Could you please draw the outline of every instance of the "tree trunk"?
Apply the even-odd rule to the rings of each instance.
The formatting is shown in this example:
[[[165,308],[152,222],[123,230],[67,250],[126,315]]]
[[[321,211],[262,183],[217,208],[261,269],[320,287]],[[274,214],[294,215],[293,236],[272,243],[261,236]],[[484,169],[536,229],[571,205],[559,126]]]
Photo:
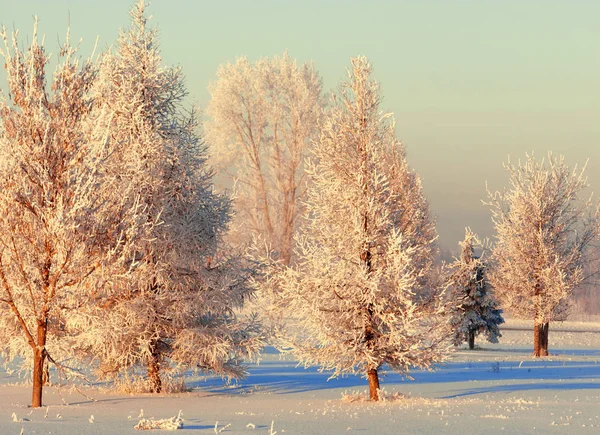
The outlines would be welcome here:
[[[42,406],[43,378],[43,369],[45,356],[45,352],[36,347],[34,351],[33,384],[32,397],[32,401],[31,408],[37,408]]]
[[[291,227],[289,227],[284,221],[284,226],[282,232],[280,256],[280,259],[284,265],[289,266],[291,262],[292,251],[293,237],[293,231]]]
[[[548,344],[549,326],[549,322],[539,324],[537,323],[534,324],[534,357],[541,357],[548,356]]]
[[[549,326],[549,322],[548,322],[541,324],[540,331],[540,356],[547,356],[549,355],[548,350],[548,344]]]
[[[540,357],[540,329],[538,324],[534,320],[534,328],[533,332],[534,336],[534,350],[533,348],[534,357]]]
[[[370,392],[370,401],[379,401],[379,391],[380,387],[379,382],[378,373],[377,369],[368,369],[368,377]]]
[[[160,393],[162,389],[162,384],[160,376],[160,354],[157,348],[157,344],[153,342],[151,349],[151,356],[148,361],[148,374],[150,385],[150,393]]]
[[[34,408],[42,407],[42,397],[44,381],[43,379],[46,354],[45,343],[46,345],[47,321],[38,324],[37,331],[38,341],[37,346],[33,349],[34,355],[33,359],[34,361],[33,374],[32,403],[31,407]]]
[[[475,341],[475,331],[469,331],[468,342],[470,351],[474,349]]]
[[[274,230],[271,222],[269,206],[268,197],[267,193],[263,174],[260,165],[260,161],[257,156],[258,175],[259,181],[259,194],[261,198],[262,206],[262,212],[264,220],[269,237],[269,241],[273,243],[274,235]]]
[[[284,191],[282,218],[281,251],[280,258],[284,265],[289,266],[291,262],[293,241],[294,223],[295,199],[294,190],[295,192],[294,184],[294,178],[292,173],[286,189]]]

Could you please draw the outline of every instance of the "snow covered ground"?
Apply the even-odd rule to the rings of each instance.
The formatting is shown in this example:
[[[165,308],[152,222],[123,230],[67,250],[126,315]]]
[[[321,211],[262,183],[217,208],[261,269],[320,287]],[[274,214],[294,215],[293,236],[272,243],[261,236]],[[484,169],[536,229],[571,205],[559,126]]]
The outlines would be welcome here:
[[[435,372],[414,371],[414,380],[404,380],[392,372],[381,380],[388,400],[381,403],[371,403],[356,399],[365,395],[367,381],[357,376],[328,380],[328,375],[313,368],[296,367],[296,362],[288,356],[282,357],[272,348],[267,348],[260,365],[251,365],[249,378],[227,387],[219,378],[195,378],[187,383],[194,388],[190,393],[155,396],[148,395],[132,396],[113,394],[90,388],[84,390],[95,402],[66,387],[45,389],[45,408],[29,410],[30,388],[15,374],[0,370],[0,434],[53,434],[116,434],[139,433],[133,429],[141,417],[161,419],[175,416],[182,409],[184,421],[183,433],[219,433],[228,434],[276,432],[280,434],[330,434],[356,432],[374,434],[483,433],[600,433],[600,323],[567,322],[550,326],[550,358],[538,360],[531,357],[532,332],[530,323],[509,321],[499,344],[476,343],[483,348],[473,351],[460,349],[450,361]]]

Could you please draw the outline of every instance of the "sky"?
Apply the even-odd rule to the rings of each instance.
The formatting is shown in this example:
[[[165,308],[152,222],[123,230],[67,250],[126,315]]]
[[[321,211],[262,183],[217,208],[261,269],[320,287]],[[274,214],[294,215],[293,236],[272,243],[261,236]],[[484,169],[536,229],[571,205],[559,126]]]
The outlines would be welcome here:
[[[532,152],[542,158],[548,151],[565,155],[568,165],[588,163],[587,170],[591,189],[600,192],[600,3],[596,0],[494,0],[385,1],[381,0],[269,0],[154,0],[149,9],[159,30],[164,64],[182,66],[190,93],[189,102],[205,108],[209,100],[208,87],[219,65],[245,55],[251,60],[282,54],[286,50],[300,62],[312,62],[322,77],[325,91],[330,92],[345,75],[351,56],[364,55],[373,63],[375,78],[382,84],[384,109],[395,114],[398,138],[405,144],[409,164],[421,176],[425,194],[436,217],[440,246],[455,252],[467,226],[484,238],[494,234],[489,210],[481,201],[487,197],[486,184],[492,192],[508,186],[508,177],[501,164],[510,156],[513,162]],[[89,55],[98,36],[100,50],[114,44],[120,28],[128,25],[130,2],[121,0],[0,0],[0,22],[9,29],[18,28],[23,42],[31,39],[34,14],[39,17],[39,32],[46,35],[47,51],[55,52],[70,22],[72,41],[82,37],[81,55]],[[5,86],[3,69],[0,73],[0,86]]]

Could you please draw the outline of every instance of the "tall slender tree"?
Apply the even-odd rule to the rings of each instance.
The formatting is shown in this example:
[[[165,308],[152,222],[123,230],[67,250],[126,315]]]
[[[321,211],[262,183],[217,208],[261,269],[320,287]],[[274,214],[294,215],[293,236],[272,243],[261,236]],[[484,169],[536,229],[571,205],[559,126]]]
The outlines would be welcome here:
[[[0,133],[0,352],[9,361],[19,357],[25,364],[32,364],[33,380],[32,407],[42,406],[43,366],[49,360],[57,365],[64,358],[81,357],[73,343],[78,330],[70,321],[73,315],[88,305],[96,293],[101,291],[119,263],[128,262],[130,253],[128,237],[145,232],[146,223],[132,186],[106,170],[113,157],[106,139],[107,130],[102,127],[112,115],[106,111],[96,111],[99,103],[90,95],[97,73],[97,67],[91,59],[81,62],[68,40],[60,47],[57,66],[49,87],[45,71],[50,57],[38,41],[36,20],[32,41],[26,51],[19,49],[16,32],[10,38],[5,29],[0,32],[5,48],[1,50],[8,79],[8,99],[0,101],[1,128]],[[120,194],[133,198],[132,202],[125,202]]]
[[[238,237],[247,237],[251,234],[259,235],[271,244],[285,265],[291,262],[293,238],[306,186],[303,162],[312,141],[317,138],[317,126],[322,104],[320,79],[311,64],[298,65],[286,52],[281,57],[267,58],[251,63],[245,58],[239,58],[235,63],[223,65],[217,71],[217,81],[210,86],[211,100],[207,109],[210,119],[207,125],[207,138],[211,148],[211,156],[223,179],[233,182],[237,217],[233,227],[238,229]]]
[[[572,170],[564,163],[564,157],[555,157],[550,153],[546,160],[536,160],[532,154],[515,166],[509,162],[504,165],[509,174],[511,187],[503,192],[489,193],[488,204],[491,208],[497,239],[492,256],[493,264],[490,279],[503,308],[520,318],[533,319],[534,327],[534,356],[539,357],[548,355],[548,335],[550,321],[565,319],[573,290],[584,280],[583,267],[591,243],[596,240],[600,232],[600,213],[590,199],[581,198],[581,193],[588,185],[584,172],[585,168]]]
[[[483,332],[489,342],[496,343],[501,335],[498,325],[505,323],[487,277],[487,266],[481,257],[475,257],[475,247],[482,245],[470,229],[466,229],[464,241],[460,242],[461,254],[450,266],[450,274],[448,283],[451,288],[449,300],[451,315],[451,326],[453,330],[453,342],[457,346],[467,341],[470,349],[474,349],[475,337]]]
[[[128,276],[99,297],[96,312],[89,317],[92,326],[84,340],[100,362],[101,376],[123,377],[143,365],[148,380],[146,390],[159,393],[163,388],[161,374],[178,367],[195,368],[235,377],[244,375],[243,358],[255,356],[262,344],[257,323],[238,321],[235,312],[252,293],[243,259],[227,254],[221,241],[231,217],[230,199],[213,192],[213,175],[206,162],[206,148],[198,130],[199,126],[195,112],[183,110],[183,100],[187,93],[180,68],[163,68],[155,28],[148,27],[145,2],[141,0],[131,10],[131,27],[121,33],[116,53],[104,57],[95,93],[108,110],[114,113],[109,125],[109,140],[115,148],[115,165],[111,168],[125,183],[135,185],[148,222],[154,223],[143,237],[135,239],[135,260],[127,266]]]
[[[380,112],[380,87],[371,77],[371,66],[364,57],[352,58],[348,81],[341,83],[339,94],[332,97],[331,108],[322,122],[320,139],[315,145],[308,170],[311,180],[304,217],[307,222],[296,243],[297,266],[289,267],[279,265],[270,270],[262,287],[267,292],[272,289],[272,314],[298,321],[296,326],[285,331],[285,342],[292,346],[302,363],[334,371],[333,376],[345,373],[363,373],[369,380],[371,400],[379,400],[379,372],[384,365],[407,376],[411,367],[428,367],[444,359],[448,350],[447,341],[448,329],[439,288],[429,281],[435,249],[436,233],[418,177],[407,165],[403,147],[396,138],[391,114]]]

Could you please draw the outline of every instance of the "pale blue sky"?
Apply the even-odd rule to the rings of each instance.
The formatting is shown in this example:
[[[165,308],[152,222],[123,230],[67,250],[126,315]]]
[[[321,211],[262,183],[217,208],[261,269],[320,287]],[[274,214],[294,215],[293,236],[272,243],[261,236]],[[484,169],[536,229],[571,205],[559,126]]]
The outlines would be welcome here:
[[[589,157],[588,173],[593,190],[600,194],[600,0],[535,1],[519,0],[426,1],[338,0],[275,1],[251,0],[224,1],[154,0],[150,10],[159,29],[165,63],[182,65],[193,102],[204,108],[208,99],[207,84],[213,80],[218,65],[244,55],[252,59],[281,53],[286,49],[300,61],[313,61],[329,90],[343,77],[351,56],[366,55],[373,63],[376,78],[382,83],[385,108],[396,114],[398,136],[406,145],[410,165],[421,175],[427,197],[437,218],[441,244],[454,250],[467,225],[485,237],[493,235],[489,212],[482,204],[486,179],[494,190],[508,184],[501,164],[509,154],[515,159],[532,150],[541,156],[549,150],[566,155],[568,163],[582,163]],[[98,34],[101,49],[115,42],[119,28],[128,24],[128,0],[68,0],[58,1],[0,0],[0,23],[21,29],[21,38],[31,37],[32,16],[37,14],[50,51],[55,51],[57,37],[63,37],[70,13],[72,38],[83,37],[82,53],[88,54]]]

